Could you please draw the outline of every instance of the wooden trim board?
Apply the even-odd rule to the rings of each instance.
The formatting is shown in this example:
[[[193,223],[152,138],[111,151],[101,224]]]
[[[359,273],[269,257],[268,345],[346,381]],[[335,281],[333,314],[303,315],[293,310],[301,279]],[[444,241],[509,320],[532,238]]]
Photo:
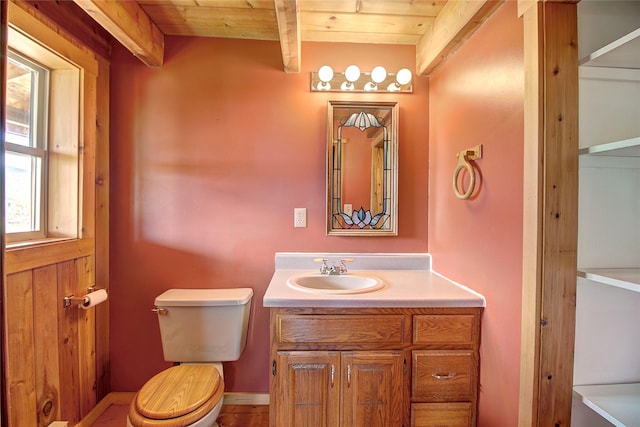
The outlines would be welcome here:
[[[91,427],[108,408],[112,405],[129,405],[136,393],[134,392],[110,392],[74,427]],[[224,405],[269,405],[269,395],[266,393],[252,393],[230,392],[224,394]]]

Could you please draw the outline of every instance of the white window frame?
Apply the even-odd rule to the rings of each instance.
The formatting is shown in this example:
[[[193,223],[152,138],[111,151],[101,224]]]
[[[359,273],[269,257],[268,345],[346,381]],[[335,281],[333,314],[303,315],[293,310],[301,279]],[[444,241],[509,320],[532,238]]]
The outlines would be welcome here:
[[[29,58],[49,70],[48,107],[48,119],[46,125],[46,161],[43,165],[43,173],[47,174],[43,186],[46,196],[42,198],[44,219],[46,233],[39,235],[19,235],[19,233],[5,234],[7,248],[19,247],[72,239],[79,239],[83,237],[82,217],[83,211],[83,172],[84,156],[83,143],[84,133],[87,129],[84,116],[84,94],[87,90],[85,77],[85,58],[76,47],[68,44],[62,49],[57,39],[54,47],[48,44],[50,37],[45,37],[49,30],[37,24],[33,27],[34,33],[30,32],[32,19],[17,8],[10,8],[8,39],[8,48],[24,57]],[[96,63],[92,63],[90,67],[95,68]]]
[[[34,199],[31,206],[32,230],[20,232],[9,232],[7,227],[6,239],[8,243],[42,239],[47,237],[47,204],[48,170],[47,141],[49,97],[49,76],[50,70],[34,60],[9,48],[8,60],[29,68],[37,72],[38,77],[36,82],[32,82],[31,93],[31,104],[33,108],[29,125],[30,129],[29,144],[25,145],[13,143],[5,139],[4,143],[5,155],[13,153],[13,154],[29,156],[40,161],[38,173],[32,173],[31,184],[33,188],[32,195]]]

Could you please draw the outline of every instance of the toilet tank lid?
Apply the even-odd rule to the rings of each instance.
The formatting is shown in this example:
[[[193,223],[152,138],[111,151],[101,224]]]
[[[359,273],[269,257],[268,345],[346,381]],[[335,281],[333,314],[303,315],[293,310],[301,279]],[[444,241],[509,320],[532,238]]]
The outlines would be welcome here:
[[[228,289],[170,289],[155,298],[155,306],[219,306],[242,305],[248,303],[252,297],[253,293],[252,288],[232,288]]]

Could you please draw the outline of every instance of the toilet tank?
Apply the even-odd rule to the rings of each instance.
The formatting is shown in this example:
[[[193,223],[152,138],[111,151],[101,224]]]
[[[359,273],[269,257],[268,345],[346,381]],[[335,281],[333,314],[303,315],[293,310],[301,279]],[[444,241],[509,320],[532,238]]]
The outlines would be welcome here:
[[[182,362],[220,362],[238,360],[245,346],[250,309],[253,292],[251,288],[237,288],[233,289],[171,289],[156,297],[155,302],[159,323],[165,361]]]

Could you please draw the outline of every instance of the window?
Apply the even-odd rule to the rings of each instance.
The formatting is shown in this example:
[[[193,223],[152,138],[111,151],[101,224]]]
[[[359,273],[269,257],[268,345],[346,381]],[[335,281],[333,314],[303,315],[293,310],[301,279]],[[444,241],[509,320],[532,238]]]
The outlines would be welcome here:
[[[7,63],[5,144],[5,199],[6,233],[11,236],[11,241],[40,239],[46,237],[46,207],[47,133],[49,70],[30,59],[10,50]]]
[[[62,239],[75,239],[81,237],[81,222],[83,158],[82,133],[84,129],[83,88],[84,69],[57,52],[74,53],[73,47],[52,48],[27,34],[23,29],[16,28],[9,22],[6,85],[6,117],[4,141],[5,159],[5,240],[9,246],[30,244]]]

